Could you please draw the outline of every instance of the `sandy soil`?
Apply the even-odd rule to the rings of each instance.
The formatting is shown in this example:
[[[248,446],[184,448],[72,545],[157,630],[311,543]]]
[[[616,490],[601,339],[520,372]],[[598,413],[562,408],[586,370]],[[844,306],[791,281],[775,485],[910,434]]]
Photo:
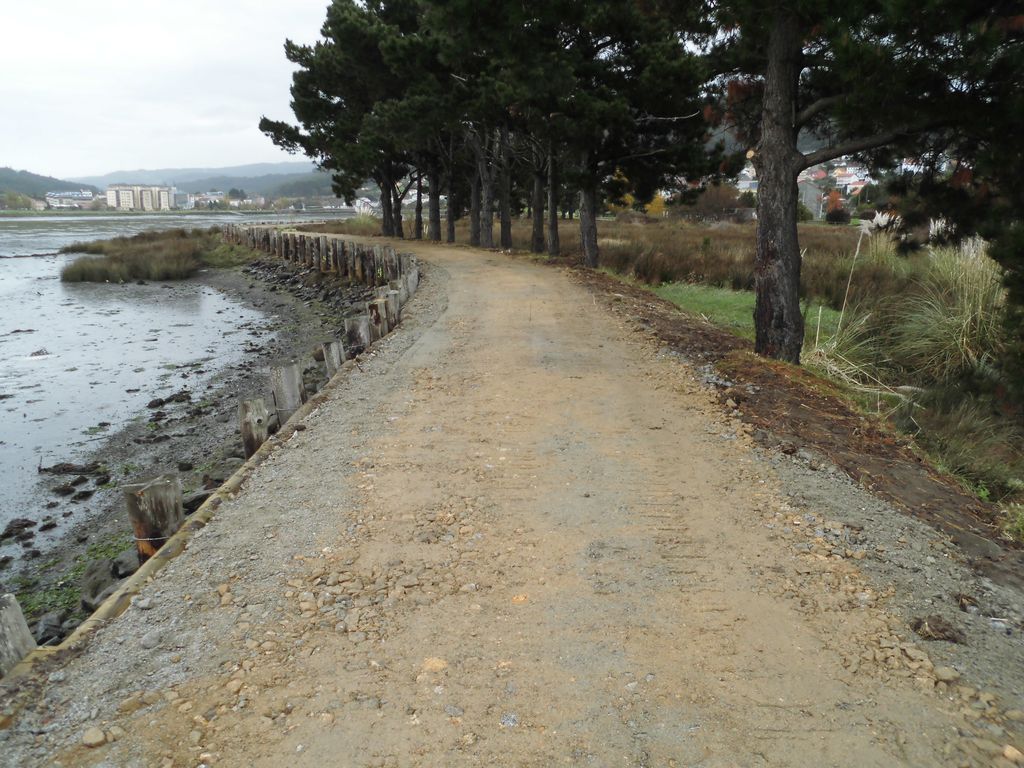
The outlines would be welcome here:
[[[914,581],[891,578],[897,565],[941,558],[948,578],[973,579],[941,534],[864,496],[835,470],[805,467],[755,446],[750,427],[725,411],[699,371],[568,275],[522,260],[463,248],[413,247],[427,265],[421,290],[406,308],[401,328],[368,354],[296,434],[256,471],[243,490],[119,619],[100,631],[83,653],[8,690],[11,713],[0,748],[13,765],[428,766],[471,765],[777,766],[1014,765],[1020,754],[1018,687],[979,689],[971,677],[998,676],[991,665],[1020,664],[1020,637],[997,641],[979,667],[957,669],[908,629],[901,606],[913,604]],[[909,545],[896,562],[879,557],[880,538],[892,535]]]

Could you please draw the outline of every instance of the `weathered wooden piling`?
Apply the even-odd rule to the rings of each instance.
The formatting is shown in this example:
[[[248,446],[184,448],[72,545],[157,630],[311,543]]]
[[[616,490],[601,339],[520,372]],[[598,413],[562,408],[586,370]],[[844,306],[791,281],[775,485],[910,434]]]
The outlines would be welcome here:
[[[152,557],[169,537],[177,531],[184,519],[184,513],[180,480],[176,475],[165,475],[146,482],[123,486],[129,519],[133,529],[140,565]]]
[[[275,408],[280,425],[284,425],[287,421],[307,399],[302,377],[302,371],[299,363],[294,361],[284,366],[272,368],[271,373],[271,385]]]
[[[406,277],[403,275],[396,279],[389,281],[389,288],[399,292],[399,302],[400,308],[403,307],[408,300],[409,296]]]
[[[243,400],[239,405],[239,415],[240,431],[245,458],[250,458],[268,438],[269,412],[263,397],[248,400]]]
[[[369,314],[362,314],[357,316],[345,318],[344,322],[345,326],[346,344],[347,349],[357,353],[363,351],[369,346],[371,342],[370,319]]]
[[[326,372],[328,379],[332,378],[340,368],[346,357],[342,342],[338,340],[330,340],[322,344]]]
[[[0,678],[5,676],[24,658],[36,648],[36,643],[26,621],[20,606],[14,594],[5,594],[0,597]]]
[[[368,309],[370,321],[370,333],[371,341],[375,341],[386,335],[390,329],[387,312],[387,299],[379,298],[369,303]]]
[[[399,299],[399,292],[394,290],[389,290],[384,299],[387,317],[387,322],[389,331],[394,329],[399,323],[401,309]]]

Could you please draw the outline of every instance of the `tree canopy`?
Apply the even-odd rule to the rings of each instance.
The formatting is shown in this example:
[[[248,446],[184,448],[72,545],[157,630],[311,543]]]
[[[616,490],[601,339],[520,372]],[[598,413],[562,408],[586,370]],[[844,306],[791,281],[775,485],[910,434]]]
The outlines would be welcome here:
[[[441,239],[440,196],[447,196],[449,240],[457,217],[469,212],[471,243],[492,247],[496,214],[503,248],[509,246],[511,214],[526,205],[534,218],[533,250],[542,250],[547,208],[548,250],[558,252],[556,207],[579,210],[584,263],[598,265],[597,217],[604,203],[630,198],[643,205],[660,190],[694,190],[736,170],[745,153],[757,169],[756,351],[798,363],[803,336],[796,176],[806,167],[843,157],[858,157],[876,169],[903,168],[897,191],[909,217],[942,215],[957,236],[978,232],[994,240],[992,253],[1006,267],[1015,303],[1024,303],[1021,152],[1015,133],[1024,115],[1022,41],[1024,18],[1010,1],[924,0],[704,0],[682,3],[563,0],[478,3],[467,0],[333,0],[315,45],[284,44],[287,57],[298,66],[291,89],[295,123],[264,118],[259,126],[280,146],[303,152],[332,174],[334,192],[350,201],[368,177],[380,187],[384,234],[403,235],[402,202],[412,189],[429,196],[429,238]],[[733,155],[708,139],[711,129],[730,137]]]

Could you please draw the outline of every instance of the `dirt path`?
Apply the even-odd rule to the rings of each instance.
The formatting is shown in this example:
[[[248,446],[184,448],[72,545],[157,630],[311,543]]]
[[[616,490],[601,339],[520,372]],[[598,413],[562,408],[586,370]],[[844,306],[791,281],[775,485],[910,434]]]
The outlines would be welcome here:
[[[399,331],[383,343],[290,441],[259,468],[244,490],[146,592],[142,600],[42,687],[39,704],[0,744],[30,764],[57,759],[66,765],[367,766],[853,766],[1014,764],[998,754],[1014,739],[1004,731],[965,745],[962,735],[975,736],[927,658],[860,575],[857,548],[831,555],[773,534],[784,528],[843,526],[790,508],[774,472],[683,363],[652,345],[564,275],[520,258],[425,246],[416,249],[429,267]],[[116,741],[95,749],[82,746],[83,731],[97,725]]]

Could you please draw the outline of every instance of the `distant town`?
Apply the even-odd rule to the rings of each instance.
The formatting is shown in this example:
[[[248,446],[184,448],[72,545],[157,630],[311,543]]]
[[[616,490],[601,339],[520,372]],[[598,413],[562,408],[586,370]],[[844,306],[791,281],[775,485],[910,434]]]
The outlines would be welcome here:
[[[379,204],[368,190],[350,206],[331,196],[274,197],[247,193],[239,188],[201,192],[181,192],[174,185],[110,184],[103,193],[85,189],[53,190],[38,198],[20,195],[14,206],[0,201],[0,208],[62,211],[71,210],[142,212],[209,210],[353,210],[358,214],[379,215]],[[798,179],[802,217],[807,220],[824,220],[837,212],[855,217],[859,209],[876,205],[880,190],[879,184],[862,164],[839,161],[803,170]],[[685,217],[751,219],[758,189],[758,179],[754,167],[748,164],[737,176],[734,183],[721,185],[725,195],[718,210],[709,210],[707,204],[717,196],[709,196],[697,211],[667,209],[665,198],[647,208],[648,215],[659,216],[681,215]]]
[[[365,197],[357,199],[351,207],[334,197],[317,197],[310,199],[280,199],[273,201],[262,195],[247,196],[242,190],[221,191],[217,190],[201,193],[183,193],[170,186],[118,184],[109,186],[104,193],[95,193],[86,189],[50,191],[41,198],[22,196],[21,205],[13,206],[0,205],[0,209],[45,211],[76,210],[136,212],[249,209],[254,210],[277,209],[352,210],[358,213],[372,215],[378,207],[377,202]]]

